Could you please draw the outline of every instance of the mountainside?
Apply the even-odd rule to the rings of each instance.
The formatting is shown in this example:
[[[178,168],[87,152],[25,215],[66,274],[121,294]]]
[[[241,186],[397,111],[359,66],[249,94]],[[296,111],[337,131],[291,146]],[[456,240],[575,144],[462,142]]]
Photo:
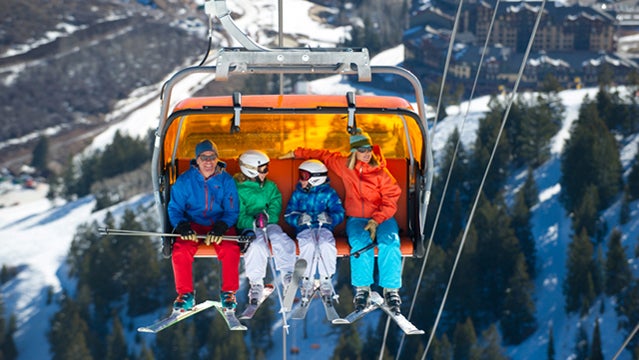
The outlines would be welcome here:
[[[203,56],[206,49],[206,31],[201,11],[196,12],[193,4],[176,3],[170,8],[154,8],[127,1],[47,1],[27,2],[8,0],[0,3],[0,12],[6,18],[0,25],[0,97],[4,114],[0,121],[0,148],[7,152],[0,166],[12,165],[18,160],[25,161],[32,144],[27,140],[44,131],[55,140],[67,139],[66,146],[78,149],[85,145],[67,141],[89,131],[98,129],[105,124],[105,116],[113,110],[117,102],[128,97],[133,90],[149,85],[155,85],[179,66],[190,65]],[[61,159],[52,154],[54,160],[64,161],[69,152],[63,151]]]

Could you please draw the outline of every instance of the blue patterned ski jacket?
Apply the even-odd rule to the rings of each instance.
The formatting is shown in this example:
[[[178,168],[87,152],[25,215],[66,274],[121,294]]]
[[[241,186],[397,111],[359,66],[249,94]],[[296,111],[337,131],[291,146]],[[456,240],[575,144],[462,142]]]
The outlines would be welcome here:
[[[319,225],[317,217],[320,213],[325,212],[332,218],[332,224],[323,224],[322,226],[331,230],[343,221],[345,216],[345,211],[342,202],[337,193],[329,184],[329,178],[325,183],[318,186],[312,187],[307,191],[301,187],[298,181],[295,190],[292,194],[287,206],[285,213],[285,219],[287,223],[294,227],[297,233],[309,227],[307,226],[298,226],[298,219],[302,213],[310,214],[312,221],[311,227],[316,229]]]

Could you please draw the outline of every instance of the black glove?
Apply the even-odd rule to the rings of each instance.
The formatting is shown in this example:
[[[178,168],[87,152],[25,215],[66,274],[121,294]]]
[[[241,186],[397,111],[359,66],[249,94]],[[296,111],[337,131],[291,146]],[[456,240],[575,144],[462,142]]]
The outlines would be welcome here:
[[[248,248],[253,240],[255,240],[256,236],[255,232],[253,230],[247,229],[243,231],[242,232],[238,239],[238,245],[240,248],[241,253],[245,253]]]
[[[229,227],[225,222],[221,221],[217,221],[214,225],[212,229],[212,233],[217,236],[222,236],[227,231]]]
[[[222,221],[217,221],[214,225],[212,230],[208,232],[206,237],[205,242],[206,245],[210,245],[212,243],[218,244],[222,241],[223,235],[227,230],[228,229],[228,225]]]
[[[193,231],[189,222],[187,221],[183,221],[179,223],[178,224],[172,233],[179,234],[183,240],[188,240],[196,242],[198,241],[197,236],[197,234]]]

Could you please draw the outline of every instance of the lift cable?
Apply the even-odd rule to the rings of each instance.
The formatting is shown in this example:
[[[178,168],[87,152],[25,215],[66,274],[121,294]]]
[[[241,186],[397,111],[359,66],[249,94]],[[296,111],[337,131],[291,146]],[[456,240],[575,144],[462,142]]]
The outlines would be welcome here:
[[[445,200],[448,187],[456,161],[459,148],[461,144],[461,135],[456,142],[448,172],[436,214],[428,244],[416,286],[407,318],[411,321],[412,315],[427,262],[428,257],[435,234]],[[465,126],[478,82],[485,56],[486,56],[490,38],[493,30],[497,12],[501,0],[498,0],[495,6],[478,65],[476,73],[466,109],[460,125],[460,135],[464,132]],[[400,358],[406,336],[406,334],[402,334],[397,353],[396,359]]]
[[[638,323],[632,332],[631,332],[622,345],[612,359],[612,360],[616,360],[621,354],[621,353],[625,348],[637,332],[638,330],[639,332],[639,323]]]
[[[422,356],[422,360],[425,359],[435,334],[437,326],[441,318],[443,311],[457,266],[470,229],[485,182],[495,156],[497,148],[507,121],[510,110],[517,94],[519,85],[523,76],[523,72],[525,68],[544,10],[545,6],[547,0],[542,0],[532,32],[523,58],[520,67],[517,78],[510,96],[492,151],[476,194],[475,199],[468,218],[456,256],[441,304],[439,309],[437,315],[433,328],[430,333],[429,340]]]
[[[433,123],[432,129],[432,133],[434,133],[436,128],[439,116],[440,111],[442,106],[442,101],[446,79],[454,45],[455,40],[458,29],[459,20],[461,16],[461,12],[464,1],[460,0],[458,7],[449,42],[446,59],[439,91],[439,95],[436,110],[435,117]]]

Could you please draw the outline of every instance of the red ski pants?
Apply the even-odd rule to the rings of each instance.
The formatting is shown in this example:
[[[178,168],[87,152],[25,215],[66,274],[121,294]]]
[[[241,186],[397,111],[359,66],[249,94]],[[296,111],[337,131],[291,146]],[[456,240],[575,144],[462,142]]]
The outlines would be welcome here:
[[[194,257],[199,243],[182,239],[178,237],[173,244],[172,257],[172,261],[175,283],[176,293],[181,294],[193,292],[193,265]],[[213,244],[222,268],[221,291],[237,291],[239,288],[239,275],[240,249],[236,242],[232,241],[223,241],[219,244]],[[206,234],[212,227],[191,223],[192,229],[199,234]],[[226,234],[233,235],[235,231],[232,227]]]

